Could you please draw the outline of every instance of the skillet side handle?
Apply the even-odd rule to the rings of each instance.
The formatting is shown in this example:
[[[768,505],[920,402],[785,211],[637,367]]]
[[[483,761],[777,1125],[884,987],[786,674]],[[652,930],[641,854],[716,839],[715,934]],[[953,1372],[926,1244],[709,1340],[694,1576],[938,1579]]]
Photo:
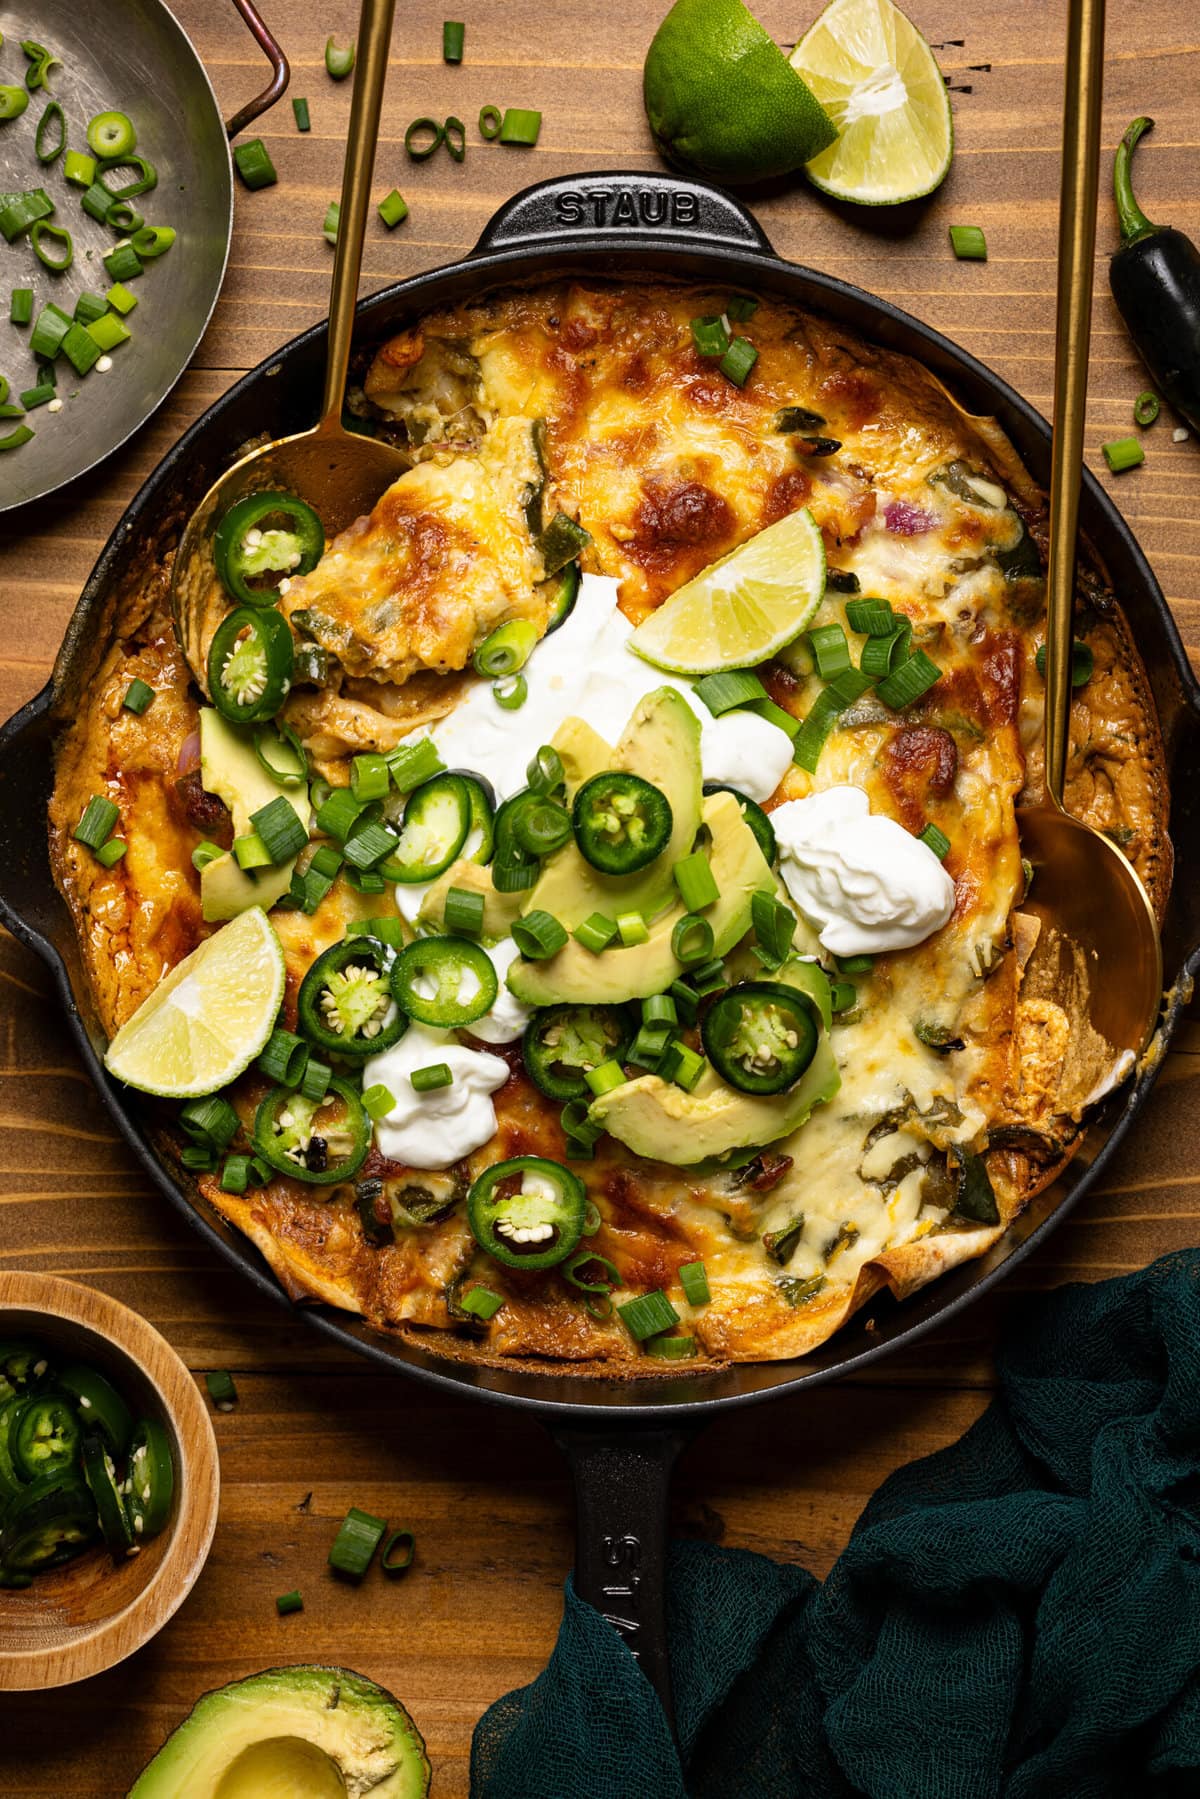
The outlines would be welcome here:
[[[623,1431],[586,1427],[556,1429],[553,1434],[572,1471],[577,1505],[576,1592],[597,1609],[618,1632],[658,1694],[672,1731],[674,1723],[666,1626],[665,1558],[669,1493],[674,1463],[691,1434],[679,1429],[628,1428]]]
[[[232,140],[249,124],[278,101],[286,91],[290,78],[289,63],[281,47],[262,18],[252,0],[233,0],[234,5],[261,50],[271,65],[272,75],[269,85],[257,96],[242,107],[226,123],[227,136]]]
[[[717,246],[774,258],[774,249],[751,213],[734,197],[703,182],[658,173],[613,171],[541,182],[518,193],[492,217],[474,248],[472,256],[537,245],[562,247],[575,241],[594,246],[598,237],[642,240],[651,251],[665,242],[702,251]]]

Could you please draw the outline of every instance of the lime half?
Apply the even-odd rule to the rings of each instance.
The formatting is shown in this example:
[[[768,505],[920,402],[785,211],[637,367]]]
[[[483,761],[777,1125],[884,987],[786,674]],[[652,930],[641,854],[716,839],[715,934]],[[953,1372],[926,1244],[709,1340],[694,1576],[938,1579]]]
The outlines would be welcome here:
[[[629,646],[652,664],[673,672],[696,675],[753,666],[774,655],[809,625],[821,602],[825,583],[825,556],[821,534],[808,508],[787,515],[683,585],[632,633]]]
[[[791,61],[839,128],[838,140],[806,164],[805,174],[819,189],[839,199],[865,205],[896,204],[928,194],[941,183],[949,169],[954,144],[950,102],[930,45],[891,0],[832,0],[795,49]]]
[[[284,994],[285,960],[281,944],[263,909],[254,906],[226,924],[165,976],[113,1038],[104,1061],[108,1072],[127,1085],[157,1096],[179,1099],[210,1094],[236,1078],[262,1050],[268,1040]]]

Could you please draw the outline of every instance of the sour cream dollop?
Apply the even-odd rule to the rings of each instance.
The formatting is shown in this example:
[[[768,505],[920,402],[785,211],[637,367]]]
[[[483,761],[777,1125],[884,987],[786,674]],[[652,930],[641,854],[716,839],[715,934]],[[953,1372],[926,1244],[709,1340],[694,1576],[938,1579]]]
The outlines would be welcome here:
[[[853,786],[837,786],[803,799],[786,802],[770,814],[779,847],[780,874],[797,907],[818,930],[821,944],[836,956],[871,954],[914,947],[948,922],[954,906],[955,886],[933,851],[889,817],[871,813],[868,795]]]
[[[381,1082],[395,1098],[394,1108],[374,1125],[375,1142],[384,1157],[421,1169],[441,1169],[484,1145],[495,1135],[497,1123],[491,1096],[508,1079],[508,1065],[499,1057],[459,1044],[449,1032],[432,1030],[414,1022],[397,1044],[364,1064],[364,1088]],[[410,1079],[413,1070],[441,1062],[448,1064],[454,1077],[451,1085],[423,1093],[415,1092]]]

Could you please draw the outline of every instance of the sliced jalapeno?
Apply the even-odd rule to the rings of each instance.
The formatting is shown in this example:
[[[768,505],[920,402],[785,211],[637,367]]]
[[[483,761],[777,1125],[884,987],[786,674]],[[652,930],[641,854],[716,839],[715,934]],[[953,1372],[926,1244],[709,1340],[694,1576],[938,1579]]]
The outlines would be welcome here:
[[[768,865],[773,866],[777,856],[777,844],[774,829],[765,810],[742,791],[722,783],[704,783],[703,792],[706,796],[719,792],[730,792],[737,801],[744,820],[750,829]]]
[[[413,791],[405,806],[399,839],[382,870],[386,878],[404,884],[423,883],[444,872],[459,856],[467,839],[472,820],[472,796],[463,776],[442,773]]]
[[[164,1425],[156,1419],[147,1418],[138,1422],[131,1442],[124,1500],[125,1508],[135,1543],[157,1535],[164,1527],[169,1517],[175,1484],[175,1471],[169,1435]]]
[[[43,1346],[35,1342],[23,1340],[0,1341],[0,1405],[17,1395],[29,1393],[45,1382],[51,1371],[51,1364]]]
[[[389,978],[392,952],[378,939],[358,934],[330,947],[315,960],[302,981],[297,1000],[299,1027],[309,1041],[328,1054],[360,1061],[393,1046],[407,1029],[408,1019],[393,999]]]
[[[213,540],[213,556],[218,575],[229,594],[246,606],[272,606],[278,596],[278,583],[281,578],[304,575],[317,565],[325,546],[324,528],[316,512],[301,499],[285,492],[271,491],[246,496],[229,508],[219,523]]]
[[[97,1528],[96,1512],[91,1496],[81,1480],[50,1475],[28,1486],[9,1506],[0,1535],[0,1565],[8,1572],[29,1573],[68,1560],[94,1539]]]
[[[106,1445],[98,1436],[85,1436],[82,1445],[82,1466],[85,1481],[94,1501],[102,1535],[114,1561],[124,1559],[134,1547],[134,1533],[118,1487],[114,1463]]]
[[[289,689],[294,660],[291,630],[282,615],[272,610],[243,606],[229,613],[216,630],[208,653],[207,672],[209,689],[216,709],[233,722],[252,723],[272,718],[279,709]]]
[[[586,1191],[578,1176],[559,1164],[539,1157],[517,1157],[492,1165],[473,1183],[468,1198],[468,1222],[480,1246],[502,1264],[536,1271],[554,1266],[571,1253],[580,1241],[586,1214]]]
[[[491,861],[495,846],[496,794],[490,783],[483,777],[464,770],[446,771],[462,780],[467,790],[470,817],[467,834],[459,855],[484,866]]]
[[[133,1429],[133,1417],[123,1398],[103,1375],[88,1365],[74,1364],[63,1369],[56,1377],[56,1385],[72,1399],[85,1432],[99,1434],[113,1456],[122,1457],[126,1452]]]
[[[347,1081],[333,1076],[322,1100],[310,1100],[297,1090],[278,1086],[261,1101],[256,1114],[253,1133],[257,1152],[272,1168],[309,1184],[330,1185],[350,1179],[364,1160],[370,1143],[371,1125],[357,1092]]]
[[[620,771],[604,771],[582,784],[575,796],[572,821],[578,847],[587,861],[602,873],[617,876],[631,874],[647,865],[666,848],[674,823],[670,803],[660,789],[636,775]]]
[[[808,1067],[816,1051],[818,1039],[817,1014],[807,995],[795,989],[773,982],[743,982],[727,990],[712,1005],[700,1023],[704,1048],[716,1072],[731,1086],[742,1092],[760,1095],[780,1093],[793,1085]]]
[[[13,1461],[10,1445],[15,1417],[26,1402],[25,1398],[17,1396],[0,1405],[0,1516],[7,1501],[21,1490],[25,1483],[17,1471]]]
[[[82,1429],[72,1398],[66,1393],[49,1391],[27,1398],[10,1421],[9,1447],[13,1466],[19,1479],[32,1482],[50,1475],[60,1475],[74,1466],[82,1437]]]
[[[579,563],[574,561],[569,563],[542,585],[549,597],[549,607],[546,631],[547,636],[559,628],[573,611],[580,585],[581,575]]]
[[[585,1075],[605,1061],[621,1062],[632,1037],[624,1013],[610,1006],[562,1004],[539,1011],[526,1028],[522,1042],[523,1057],[527,1071],[536,1086],[550,1098],[563,1102],[592,1096]]]
[[[494,1005],[499,987],[495,967],[487,953],[477,944],[458,936],[423,937],[406,946],[397,957],[391,971],[392,994],[404,1012],[421,1023],[449,1029],[467,1025],[484,1016]]]

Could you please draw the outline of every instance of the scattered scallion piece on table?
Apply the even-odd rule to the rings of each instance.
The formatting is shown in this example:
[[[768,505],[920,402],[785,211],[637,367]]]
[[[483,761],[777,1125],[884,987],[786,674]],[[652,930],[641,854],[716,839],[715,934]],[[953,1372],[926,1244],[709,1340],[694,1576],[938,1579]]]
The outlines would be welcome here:
[[[478,118],[478,127],[480,135],[485,141],[494,141],[500,134],[503,122],[503,115],[500,109],[491,104],[485,104],[480,110]]]
[[[146,682],[139,677],[135,677],[127,689],[122,703],[124,708],[139,716],[145,713],[155,697],[154,689]]]
[[[443,126],[443,141],[453,160],[461,163],[465,160],[466,140],[466,131],[462,120],[453,114],[445,119]]]
[[[277,172],[261,138],[254,138],[236,146],[233,153],[235,163],[243,183],[251,190],[257,190],[276,183],[278,179]]]
[[[1149,389],[1139,394],[1134,402],[1133,413],[1135,423],[1140,427],[1146,428],[1153,424],[1159,416],[1160,402],[1157,396]]]
[[[298,131],[305,133],[310,130],[311,124],[308,101],[302,97],[293,97],[292,105],[295,121]]]
[[[412,1563],[415,1552],[415,1536],[411,1530],[401,1529],[392,1533],[383,1550],[380,1561],[380,1567],[387,1576],[394,1577],[405,1572]],[[463,1298],[462,1309],[485,1320],[491,1317],[504,1303],[502,1298],[483,1287],[475,1287]],[[484,1311],[482,1299],[472,1306],[466,1303],[475,1295],[486,1295],[488,1302],[496,1302],[490,1311]]]
[[[422,116],[410,122],[404,133],[404,148],[413,161],[423,161],[432,156],[442,143],[444,136],[444,126],[430,116]],[[422,141],[427,135],[430,139],[427,143]]]
[[[332,79],[340,81],[348,77],[354,69],[356,53],[356,41],[352,40],[347,48],[339,48],[335,43],[334,39],[331,35],[326,42],[324,56],[326,70]]]
[[[443,60],[449,64],[461,64],[463,60],[465,32],[465,23],[445,20],[442,27],[443,49]]]
[[[391,230],[408,216],[409,208],[397,189],[393,188],[378,205],[378,213],[385,226]]]
[[[66,121],[62,106],[58,101],[52,100],[46,106],[37,125],[35,137],[35,153],[38,161],[44,165],[52,164],[63,153],[66,143]]]
[[[294,1590],[288,1593],[277,1596],[275,1603],[277,1614],[282,1617],[304,1610],[302,1595],[299,1590]]]
[[[387,1522],[352,1506],[341,1524],[329,1553],[328,1562],[335,1572],[355,1582],[360,1581],[367,1571],[377,1548],[387,1529]]]
[[[541,112],[529,109],[507,108],[504,113],[499,134],[500,144],[522,147],[533,147],[538,143],[542,118]]]
[[[326,241],[332,246],[336,246],[340,217],[340,201],[332,201],[328,206],[324,217],[322,229]]]
[[[237,1389],[232,1376],[227,1370],[217,1370],[206,1373],[205,1379],[207,1389],[215,1409],[225,1412],[232,1410],[238,1399]]]
[[[1131,437],[1104,443],[1101,448],[1109,469],[1113,473],[1125,472],[1144,463],[1145,458],[1143,446],[1139,440]]]
[[[956,259],[986,261],[987,257],[986,239],[982,229],[975,226],[950,226],[949,231],[950,240]]]
[[[624,947],[632,947],[649,941],[649,930],[645,918],[640,911],[629,911],[618,915],[616,922],[618,934]]]
[[[10,321],[18,325],[25,325],[31,323],[33,307],[33,288],[13,288],[10,300]]]

